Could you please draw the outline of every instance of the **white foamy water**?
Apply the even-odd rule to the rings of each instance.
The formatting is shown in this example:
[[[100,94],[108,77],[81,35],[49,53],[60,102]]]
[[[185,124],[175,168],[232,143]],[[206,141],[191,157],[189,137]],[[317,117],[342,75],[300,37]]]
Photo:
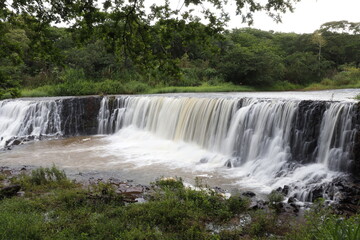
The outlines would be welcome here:
[[[85,171],[116,172],[122,177],[134,179],[141,183],[147,183],[161,176],[179,176],[191,182],[197,175],[206,178],[210,184],[231,188],[250,189],[260,193],[268,193],[272,190],[285,185],[291,186],[289,196],[295,195],[298,199],[308,200],[312,189],[322,185],[345,173],[352,165],[352,145],[356,131],[353,123],[354,105],[350,95],[354,96],[355,91],[345,91],[294,93],[240,93],[218,94],[177,94],[154,96],[117,96],[111,99],[106,97],[102,99],[97,120],[99,137],[81,137],[33,143],[18,148],[14,151],[1,153],[0,163],[4,165],[50,165],[54,163],[61,167],[81,172]],[[61,134],[60,122],[61,102],[51,100],[41,102],[23,101],[0,102],[0,118],[4,119],[0,124],[0,132],[4,139],[19,135]],[[301,104],[303,99],[320,99],[329,101],[311,104],[305,103]]]
[[[15,101],[0,101],[0,149],[5,146],[6,141],[14,137],[18,137],[31,136],[38,137],[41,135],[61,135],[60,109],[57,102],[52,100],[46,101],[28,101],[19,100]]]

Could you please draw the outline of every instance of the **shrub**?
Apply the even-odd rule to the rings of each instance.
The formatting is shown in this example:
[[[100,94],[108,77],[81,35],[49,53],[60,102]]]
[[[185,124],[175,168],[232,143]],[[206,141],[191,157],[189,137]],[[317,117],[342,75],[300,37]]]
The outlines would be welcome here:
[[[277,191],[273,190],[268,196],[268,201],[269,199],[270,204],[275,204],[283,201],[284,199],[284,198],[283,194]]]
[[[70,181],[67,177],[64,171],[60,170],[54,166],[50,168],[39,168],[32,171],[30,176],[25,174],[20,175],[18,178],[13,178],[12,181],[15,184],[19,184],[26,192],[26,194],[30,195],[34,192],[45,192],[54,189],[63,189],[76,187],[76,184]]]
[[[145,93],[147,90],[148,92],[149,86],[145,83],[137,81],[130,81],[124,85],[125,89],[125,93],[132,94],[141,93]]]
[[[349,240],[356,240],[360,239],[360,215],[358,214],[349,217],[336,215],[332,213],[332,209],[323,205],[323,200],[316,202],[310,211],[308,211],[305,217],[306,219],[306,224],[301,226],[294,232],[288,234],[288,239],[297,240],[310,240],[314,239],[325,240],[329,239],[336,240],[340,240],[344,239]]]
[[[66,175],[64,171],[61,171],[54,166],[51,168],[43,168],[41,167],[32,171],[30,179],[30,182],[35,185],[48,184],[46,183],[53,182],[59,182],[63,181],[67,179]]]

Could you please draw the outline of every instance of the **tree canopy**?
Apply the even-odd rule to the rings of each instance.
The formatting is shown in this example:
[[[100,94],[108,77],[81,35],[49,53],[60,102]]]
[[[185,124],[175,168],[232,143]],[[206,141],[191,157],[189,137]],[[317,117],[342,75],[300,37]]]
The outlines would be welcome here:
[[[114,86],[95,90],[91,87],[85,87],[87,94],[122,91],[128,83],[133,88],[127,92],[132,93],[149,86],[195,86],[203,83],[230,82],[241,85],[260,86],[269,86],[277,82],[288,82],[294,84],[307,84],[332,75],[339,71],[346,65],[358,67],[360,62],[360,37],[359,24],[345,21],[325,23],[313,34],[277,33],[248,28],[228,30],[225,27],[229,15],[223,11],[225,0],[186,0],[174,10],[168,0],[148,6],[148,2],[141,0],[110,0],[104,1],[82,0],[16,0],[10,1],[0,0],[0,95],[7,92],[16,97],[18,87],[37,87],[46,85],[57,86],[55,94],[77,94],[84,84],[89,81],[102,87],[111,82]],[[282,13],[292,10],[298,0],[235,0],[237,14],[242,16],[244,22],[252,23],[254,11],[265,11],[278,22]],[[75,89],[72,93],[66,89]]]

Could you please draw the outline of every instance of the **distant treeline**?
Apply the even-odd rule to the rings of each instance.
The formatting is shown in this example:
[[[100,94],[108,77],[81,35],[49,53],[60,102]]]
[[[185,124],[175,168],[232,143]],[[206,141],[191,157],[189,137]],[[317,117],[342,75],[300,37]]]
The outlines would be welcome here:
[[[340,78],[344,82],[334,83],[336,74],[343,72],[354,72],[359,76],[360,54],[360,24],[343,21],[324,23],[319,30],[311,34],[280,33],[249,28],[226,30],[217,23],[205,25],[197,18],[190,17],[176,18],[166,17],[166,9],[151,9],[159,15],[152,21],[145,21],[130,9],[126,12],[103,11],[88,9],[89,15],[83,14],[84,10],[78,12],[80,20],[68,27],[56,27],[50,22],[24,11],[17,12],[3,9],[0,15],[0,96],[6,93],[15,96],[19,95],[18,89],[32,89],[46,86],[53,90],[52,95],[70,95],[110,93],[137,93],[153,87],[219,85],[229,82],[235,85],[243,85],[266,89],[274,85],[285,84],[304,87],[327,78],[332,84],[345,85],[351,80]]]

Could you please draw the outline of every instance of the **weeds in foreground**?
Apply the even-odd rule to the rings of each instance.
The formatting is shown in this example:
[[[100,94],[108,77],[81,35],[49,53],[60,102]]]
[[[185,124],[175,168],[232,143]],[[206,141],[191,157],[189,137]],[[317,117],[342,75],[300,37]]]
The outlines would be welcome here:
[[[349,217],[341,216],[334,214],[329,206],[325,206],[323,199],[318,199],[320,200],[316,201],[311,210],[306,213],[306,223],[298,228],[297,231],[292,233],[292,239],[297,240],[310,240],[314,239],[325,240],[331,239],[332,240],[356,240],[360,239],[360,214],[354,215]]]
[[[124,202],[124,198],[116,192],[113,185],[106,183],[101,183],[85,188],[67,179],[65,173],[53,167],[36,169],[28,176],[21,175],[12,180],[20,185],[25,192],[31,192],[25,197],[16,197],[0,200],[0,239],[141,239],[260,239],[359,239],[359,214],[347,219],[331,214],[326,208],[320,207],[315,208],[309,212],[306,224],[295,227],[292,217],[285,219],[270,208],[266,210],[248,210],[249,202],[246,198],[235,196],[228,198],[204,186],[198,186],[197,190],[186,188],[181,179],[160,179],[151,185],[151,190],[146,196],[147,202],[140,204],[128,204]],[[275,202],[281,201],[278,195],[273,194],[268,197]],[[208,226],[217,225],[217,231]],[[244,217],[249,220],[244,224]]]

